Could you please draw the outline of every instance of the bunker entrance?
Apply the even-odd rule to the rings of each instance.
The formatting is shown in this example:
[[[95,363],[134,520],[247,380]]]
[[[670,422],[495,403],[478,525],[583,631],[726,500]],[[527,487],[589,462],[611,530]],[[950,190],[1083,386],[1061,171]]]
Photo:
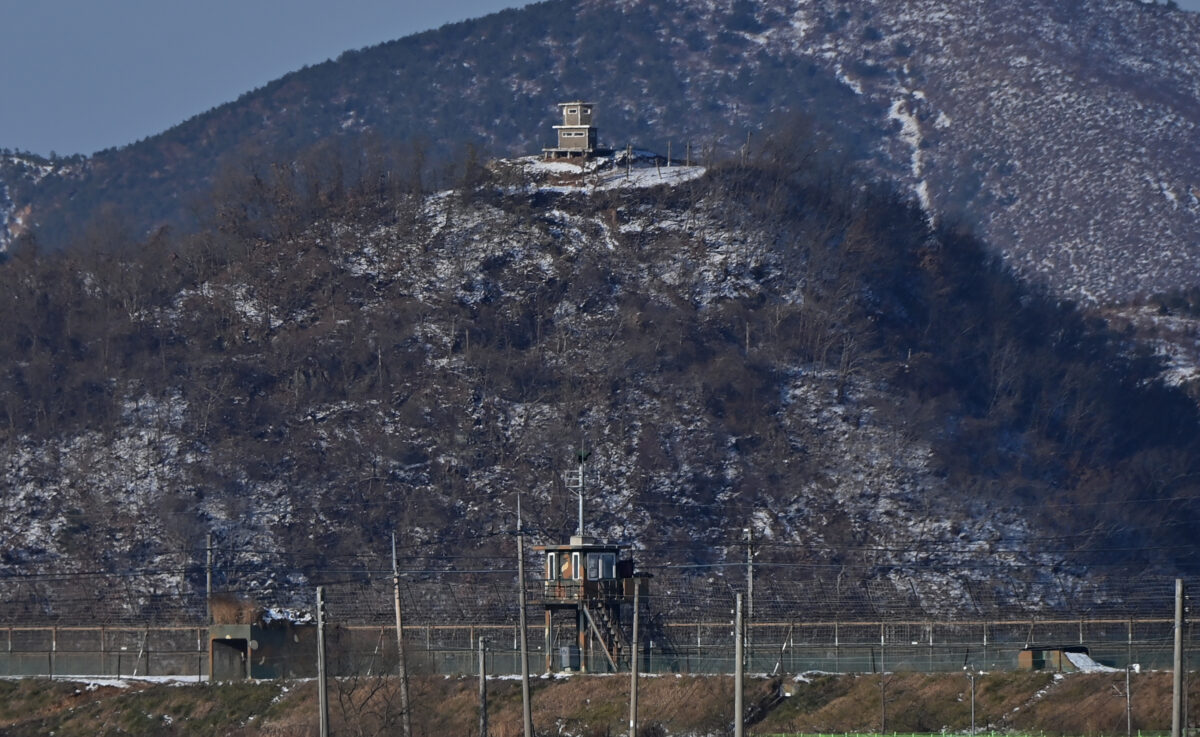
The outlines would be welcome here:
[[[234,680],[241,680],[247,678],[248,658],[247,660],[248,643],[247,639],[228,638],[230,639],[215,639],[211,641],[211,680],[215,681]]]

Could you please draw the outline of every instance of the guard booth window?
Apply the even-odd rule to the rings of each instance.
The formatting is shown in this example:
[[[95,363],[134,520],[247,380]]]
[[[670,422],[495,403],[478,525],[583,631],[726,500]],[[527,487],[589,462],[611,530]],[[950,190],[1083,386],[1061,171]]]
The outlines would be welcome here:
[[[554,580],[558,578],[557,553],[551,552],[547,554],[546,578],[550,580]]]
[[[575,580],[581,579],[583,574],[580,557],[582,555],[578,552],[572,552],[571,557],[571,578]]]
[[[589,553],[587,556],[587,575],[589,580],[615,579],[615,554],[611,553]]]

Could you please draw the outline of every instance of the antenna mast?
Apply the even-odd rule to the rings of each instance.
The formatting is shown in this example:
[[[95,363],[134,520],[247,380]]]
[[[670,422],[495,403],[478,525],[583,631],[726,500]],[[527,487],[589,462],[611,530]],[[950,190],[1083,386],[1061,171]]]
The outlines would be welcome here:
[[[585,450],[581,443],[581,448],[575,453],[578,464],[576,470],[567,472],[565,482],[566,488],[578,490],[578,536],[582,537],[584,533],[584,463],[590,455],[590,451]]]

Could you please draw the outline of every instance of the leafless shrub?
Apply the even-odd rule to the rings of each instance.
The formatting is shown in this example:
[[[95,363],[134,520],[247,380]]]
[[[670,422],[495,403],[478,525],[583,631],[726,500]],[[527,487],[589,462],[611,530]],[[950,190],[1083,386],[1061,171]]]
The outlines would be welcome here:
[[[262,612],[262,607],[256,602],[238,597],[231,594],[215,594],[209,599],[213,622],[217,624],[250,624],[260,619]]]

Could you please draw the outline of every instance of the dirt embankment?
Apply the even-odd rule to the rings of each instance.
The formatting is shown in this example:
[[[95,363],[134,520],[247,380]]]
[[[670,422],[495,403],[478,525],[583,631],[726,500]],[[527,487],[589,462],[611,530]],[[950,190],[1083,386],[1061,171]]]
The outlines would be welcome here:
[[[53,735],[60,737],[103,735],[226,735],[276,737],[308,737],[317,735],[316,688],[312,681],[198,685],[132,683],[119,687],[67,681],[0,680],[0,736]],[[773,735],[804,732],[966,732],[970,725],[970,682],[962,675],[893,674],[887,675],[815,675],[799,678],[754,679],[747,683],[748,734]],[[1125,733],[1124,674],[995,673],[978,677],[976,685],[976,723],[979,730],[1052,735],[1116,735]],[[533,680],[533,718],[538,734],[592,736],[625,734],[628,727],[628,676],[577,677]],[[727,677],[667,676],[640,679],[640,734],[650,737],[669,735],[723,735],[732,723],[732,679]],[[331,734],[363,736],[399,734],[399,698],[394,679],[360,679],[331,683]],[[473,678],[414,678],[411,689],[415,735],[478,735],[477,681]],[[1153,732],[1170,730],[1171,674],[1153,673],[1133,676],[1132,729]],[[521,733],[521,698],[519,681],[489,680],[489,733],[494,737],[518,737]],[[1188,701],[1196,704],[1200,689],[1193,688]]]

